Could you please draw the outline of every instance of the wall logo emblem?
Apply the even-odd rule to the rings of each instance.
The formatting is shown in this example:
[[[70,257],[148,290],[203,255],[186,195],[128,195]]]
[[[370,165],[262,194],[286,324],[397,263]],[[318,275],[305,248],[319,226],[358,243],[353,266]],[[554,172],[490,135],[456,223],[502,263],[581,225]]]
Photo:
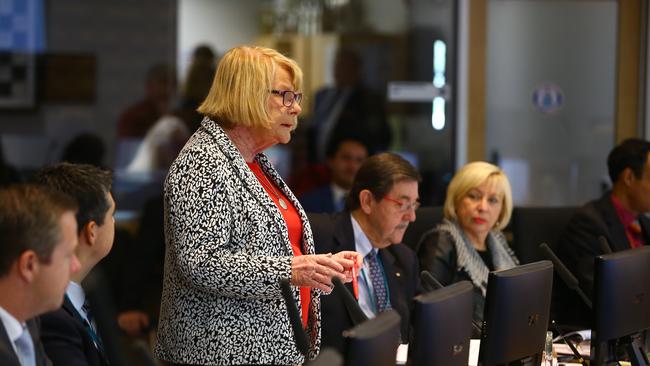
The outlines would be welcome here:
[[[563,92],[560,87],[552,83],[543,83],[532,92],[532,105],[539,111],[546,114],[551,114],[557,112],[562,106],[565,100]]]

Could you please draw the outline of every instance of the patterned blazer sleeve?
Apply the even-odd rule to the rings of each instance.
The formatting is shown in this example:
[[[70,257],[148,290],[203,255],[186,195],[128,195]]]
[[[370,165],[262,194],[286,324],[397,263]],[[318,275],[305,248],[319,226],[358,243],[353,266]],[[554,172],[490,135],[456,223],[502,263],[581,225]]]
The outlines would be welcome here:
[[[268,251],[255,252],[255,248],[267,246],[282,246],[272,241],[281,241],[279,235],[254,237],[249,243],[236,242],[235,234],[250,230],[251,225],[269,225],[268,220],[259,219],[253,212],[246,222],[235,221],[246,207],[242,207],[242,202],[248,203],[254,207],[258,201],[247,202],[242,198],[241,185],[232,162],[219,153],[217,148],[198,144],[180,156],[171,168],[165,184],[166,242],[170,249],[172,264],[178,266],[178,271],[191,285],[199,290],[229,297],[242,298],[280,298],[279,278],[291,278],[291,254],[279,251],[277,255],[268,255]],[[258,215],[266,214],[260,211]]]

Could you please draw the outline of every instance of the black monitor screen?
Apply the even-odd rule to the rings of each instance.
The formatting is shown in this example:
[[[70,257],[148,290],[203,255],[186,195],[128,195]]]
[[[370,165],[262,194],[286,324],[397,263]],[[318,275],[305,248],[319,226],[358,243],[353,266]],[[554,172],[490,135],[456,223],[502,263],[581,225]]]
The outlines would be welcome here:
[[[552,290],[553,272],[553,266],[551,262],[546,260],[523,265],[507,270],[491,272],[488,277],[487,292],[484,314],[483,331],[479,354],[479,365],[508,365],[532,357],[532,364],[541,364],[541,352],[544,348],[549,317]]]
[[[604,342],[613,341],[650,328],[650,247],[642,247],[599,256],[595,260],[594,295],[594,326],[592,336],[592,346],[596,346]],[[595,358],[608,357],[604,353],[606,349],[597,347],[592,353]]]
[[[414,334],[414,339],[409,346],[409,357],[413,365],[445,365],[450,366],[459,365],[467,365],[469,354],[469,347],[472,330],[473,298],[473,285],[468,281],[461,281],[446,287],[415,297]]]
[[[392,309],[381,313],[376,317],[366,321],[344,332],[344,336],[348,338],[345,360],[345,365],[359,365],[394,366],[396,361],[396,355],[400,337],[400,315]]]

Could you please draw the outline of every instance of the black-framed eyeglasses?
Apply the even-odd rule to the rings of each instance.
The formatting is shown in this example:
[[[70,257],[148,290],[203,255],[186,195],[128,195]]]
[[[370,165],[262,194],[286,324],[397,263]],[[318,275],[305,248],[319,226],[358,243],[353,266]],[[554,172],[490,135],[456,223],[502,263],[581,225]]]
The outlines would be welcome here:
[[[398,205],[399,210],[402,212],[406,212],[410,210],[417,210],[420,206],[420,202],[418,201],[412,202],[412,203],[395,199],[391,198],[387,196],[382,197],[388,201],[392,202]]]
[[[291,107],[295,101],[299,106],[301,103],[303,98],[303,94],[288,90],[271,90],[269,91],[273,94],[279,95],[283,97],[283,105],[287,107]]]

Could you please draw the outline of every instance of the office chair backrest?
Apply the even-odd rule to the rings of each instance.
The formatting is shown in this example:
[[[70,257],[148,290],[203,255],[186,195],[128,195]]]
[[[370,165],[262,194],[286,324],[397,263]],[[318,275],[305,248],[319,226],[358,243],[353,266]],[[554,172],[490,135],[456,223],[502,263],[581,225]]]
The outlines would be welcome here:
[[[538,246],[545,241],[555,252],[559,239],[571,218],[578,208],[570,205],[565,207],[515,207],[513,211],[511,222],[508,228],[511,230],[513,239],[512,243],[512,247],[521,264],[529,263],[545,259]]]
[[[404,235],[402,242],[414,250],[415,250],[423,234],[432,229],[437,225],[443,221],[443,206],[422,206],[416,212],[416,220],[412,223],[410,223]]]

